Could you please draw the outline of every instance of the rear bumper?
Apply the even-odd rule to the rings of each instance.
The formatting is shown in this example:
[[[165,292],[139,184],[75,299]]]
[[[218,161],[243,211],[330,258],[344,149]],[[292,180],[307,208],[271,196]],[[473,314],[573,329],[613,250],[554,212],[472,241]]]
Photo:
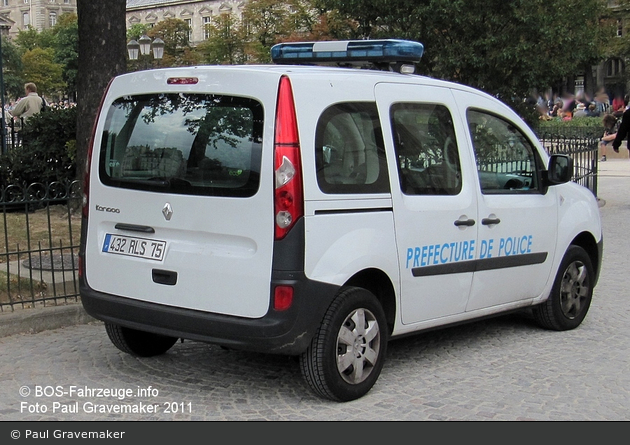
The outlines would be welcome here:
[[[269,294],[273,295],[273,288],[278,285],[292,285],[295,289],[293,306],[285,311],[275,311],[271,307],[263,318],[252,319],[205,312],[146,302],[100,292],[91,289],[83,276],[80,280],[80,293],[83,306],[88,313],[96,319],[139,330],[175,337],[223,345],[229,347],[262,352],[292,355],[298,355],[306,349],[322,320],[325,312],[338,291],[338,286],[308,280],[302,273],[281,272],[274,274]]]

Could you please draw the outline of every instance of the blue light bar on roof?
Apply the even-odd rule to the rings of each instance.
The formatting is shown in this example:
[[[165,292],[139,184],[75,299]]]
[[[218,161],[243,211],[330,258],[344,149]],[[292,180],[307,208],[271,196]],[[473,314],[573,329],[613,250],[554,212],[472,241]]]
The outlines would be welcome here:
[[[334,62],[371,62],[375,63],[388,62],[401,62],[412,63],[419,62],[425,49],[422,44],[418,42],[403,40],[385,39],[383,40],[319,41],[315,42],[301,42],[283,43],[275,45],[271,48],[271,56],[274,63],[279,64],[306,64]]]

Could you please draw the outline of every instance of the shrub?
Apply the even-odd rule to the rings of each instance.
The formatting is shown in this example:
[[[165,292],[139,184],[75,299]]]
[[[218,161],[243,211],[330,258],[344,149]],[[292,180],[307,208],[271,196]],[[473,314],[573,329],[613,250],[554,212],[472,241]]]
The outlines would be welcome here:
[[[602,117],[580,117],[565,121],[554,119],[546,121],[540,120],[531,128],[541,137],[552,134],[557,137],[582,139],[601,138],[604,131],[604,126],[602,121]]]
[[[0,156],[0,177],[2,185],[41,182],[45,184],[55,181],[75,180],[76,168],[74,148],[76,144],[76,108],[49,108],[44,111],[31,117],[20,131],[23,145],[11,149],[6,153]]]

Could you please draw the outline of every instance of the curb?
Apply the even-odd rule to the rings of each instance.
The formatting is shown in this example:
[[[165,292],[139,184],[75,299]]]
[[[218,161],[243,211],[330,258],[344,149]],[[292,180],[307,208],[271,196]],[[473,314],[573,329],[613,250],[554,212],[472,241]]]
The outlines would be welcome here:
[[[86,324],[98,321],[86,313],[81,303],[60,306],[36,308],[18,309],[13,312],[0,313],[0,338],[20,334],[33,334],[48,330],[55,329],[82,324]]]

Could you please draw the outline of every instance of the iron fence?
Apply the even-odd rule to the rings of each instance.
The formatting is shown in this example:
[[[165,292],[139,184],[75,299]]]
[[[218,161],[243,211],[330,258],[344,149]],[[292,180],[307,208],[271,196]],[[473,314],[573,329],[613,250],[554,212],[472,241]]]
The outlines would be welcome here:
[[[0,239],[0,312],[22,308],[56,305],[79,301],[78,281],[78,256],[80,240],[81,219],[80,210],[81,197],[79,180],[66,183],[54,182],[49,184],[11,185],[0,189],[0,204],[2,215],[0,220],[2,239]]]
[[[597,197],[597,190],[598,152],[600,139],[604,129],[594,126],[572,127],[559,126],[550,126],[537,129],[536,131],[538,138],[549,154],[566,154],[572,156],[574,163],[574,172],[573,181],[578,183],[589,189]]]
[[[6,119],[5,131],[4,135],[5,139],[3,147],[4,152],[20,146],[21,144],[20,131],[24,124],[24,118],[15,119]]]

